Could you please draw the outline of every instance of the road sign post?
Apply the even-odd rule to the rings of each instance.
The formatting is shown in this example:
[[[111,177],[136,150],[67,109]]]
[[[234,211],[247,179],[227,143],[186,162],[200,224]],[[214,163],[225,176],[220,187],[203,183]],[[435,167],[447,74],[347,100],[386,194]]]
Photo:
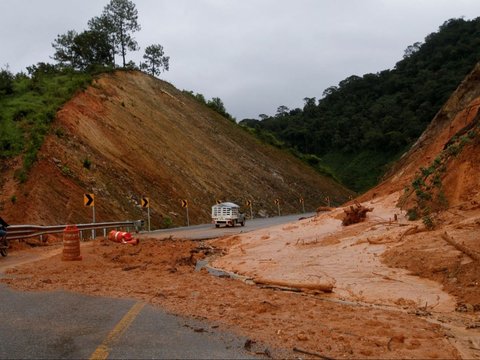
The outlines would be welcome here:
[[[95,206],[92,206],[93,220],[92,222],[95,223],[96,221]],[[96,237],[96,230],[94,229],[92,229],[92,239],[95,239]]]
[[[149,232],[151,231],[150,212],[150,201],[148,197],[142,197],[141,202],[142,208],[147,208],[148,229],[148,233]]]
[[[92,215],[93,221],[91,222],[95,223],[96,222],[95,215],[95,200],[94,202],[95,195],[91,193],[85,193],[84,196],[84,206],[91,207],[92,207]],[[96,233],[95,229],[92,229],[92,239],[95,239],[96,235]]]
[[[300,200],[299,200],[302,206],[302,210],[304,214],[305,213],[305,209],[304,198],[302,197],[300,197]]]
[[[278,216],[281,216],[280,201],[280,199],[275,199],[275,201],[274,201],[278,208]]]
[[[182,207],[186,209],[187,225],[188,228],[189,226],[189,216],[188,201],[185,199],[181,201],[182,203]]]

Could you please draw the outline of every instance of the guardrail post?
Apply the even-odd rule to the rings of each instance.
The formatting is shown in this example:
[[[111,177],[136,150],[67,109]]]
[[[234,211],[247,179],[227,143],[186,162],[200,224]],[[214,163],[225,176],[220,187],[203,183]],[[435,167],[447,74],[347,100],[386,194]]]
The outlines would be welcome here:
[[[106,237],[107,229],[105,228],[103,229],[104,237]]]
[[[35,237],[43,241],[48,237],[44,235],[62,233],[67,225],[54,225],[50,226],[30,225],[12,225],[8,228],[7,239],[10,240],[17,240]],[[128,221],[104,223],[76,224],[80,234],[79,233],[80,240],[85,241],[89,239],[89,235],[88,231],[96,229],[102,229],[106,237],[107,235],[108,229],[121,228],[128,227],[129,230],[141,226],[142,220],[138,220],[136,221]],[[95,235],[93,230],[92,233],[94,239]]]
[[[95,206],[92,206],[93,214],[93,223],[97,222],[96,221],[95,214]],[[92,229],[92,240],[95,240],[96,234],[96,230],[94,229]]]

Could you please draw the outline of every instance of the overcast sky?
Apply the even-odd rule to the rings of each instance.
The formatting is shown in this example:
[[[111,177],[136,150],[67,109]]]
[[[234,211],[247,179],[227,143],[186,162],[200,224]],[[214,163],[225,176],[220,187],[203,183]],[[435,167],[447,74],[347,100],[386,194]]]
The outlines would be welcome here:
[[[260,113],[274,115],[278,106],[284,105],[290,108],[302,107],[304,97],[321,97],[324,90],[351,75],[362,75],[393,68],[408,46],[435,32],[447,19],[463,17],[470,20],[480,16],[480,0],[134,0],[139,13],[139,20],[142,30],[134,35],[142,49],[138,52],[128,54],[128,59],[139,63],[145,47],[151,44],[161,44],[170,58],[170,71],[159,76],[181,90],[185,89],[204,94],[206,98],[221,97],[229,113],[238,119],[257,118]],[[41,62],[52,62],[53,49],[51,44],[59,34],[64,34],[69,30],[83,31],[92,17],[100,15],[108,0],[0,0],[0,32],[1,36],[0,67],[4,68],[8,64],[13,73],[24,71],[27,66]]]

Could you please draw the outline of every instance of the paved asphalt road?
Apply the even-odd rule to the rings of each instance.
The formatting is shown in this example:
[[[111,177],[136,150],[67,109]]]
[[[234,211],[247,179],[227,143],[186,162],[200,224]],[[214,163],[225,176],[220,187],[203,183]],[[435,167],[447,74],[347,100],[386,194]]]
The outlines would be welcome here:
[[[234,227],[223,227],[217,228],[212,224],[198,225],[187,227],[160,230],[149,232],[144,232],[143,235],[146,236],[161,239],[170,238],[168,237],[196,240],[201,240],[214,238],[223,236],[249,232],[260,229],[295,221],[303,217],[310,217],[315,215],[315,213],[307,213],[305,214],[300,214],[267,218],[260,218],[246,221],[246,225],[242,227],[238,225]]]
[[[244,350],[245,339],[217,331],[215,325],[190,319],[186,319],[167,314],[159,309],[134,300],[87,296],[63,291],[30,293],[11,290],[0,284],[0,359],[88,359],[92,358],[133,359],[227,359],[252,358],[256,355]]]
[[[161,310],[132,299],[119,299],[89,296],[62,291],[50,292],[18,292],[0,283],[0,359],[52,359],[80,359],[105,358],[140,359],[148,358],[163,359],[220,359],[259,358],[266,357],[244,350],[245,339],[228,333],[218,331],[214,324],[169,315]],[[165,238],[171,236],[175,238],[203,239],[249,231],[293,221],[313,214],[304,214],[247,221],[246,227],[226,228],[215,228],[212,224],[164,230],[147,233],[149,237]],[[3,274],[7,268],[44,257],[46,253],[34,251],[26,255],[20,253],[14,253],[5,258],[0,258],[0,277],[11,276]],[[50,254],[58,253],[61,249],[54,249]],[[262,345],[257,344],[258,350],[263,351]]]

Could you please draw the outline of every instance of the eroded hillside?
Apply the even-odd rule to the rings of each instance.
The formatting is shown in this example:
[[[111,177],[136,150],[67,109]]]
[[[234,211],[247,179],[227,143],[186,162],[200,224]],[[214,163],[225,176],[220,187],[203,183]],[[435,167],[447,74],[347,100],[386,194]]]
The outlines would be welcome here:
[[[96,221],[110,221],[145,218],[147,213],[140,206],[140,196],[150,197],[152,227],[160,227],[169,223],[185,224],[185,210],[181,208],[181,199],[189,200],[189,214],[191,223],[209,221],[210,206],[217,200],[232,201],[242,204],[247,200],[252,200],[255,214],[276,215],[277,209],[274,200],[280,198],[283,213],[301,212],[300,197],[304,197],[306,210],[312,210],[323,203],[327,194],[336,204],[347,200],[349,192],[330,179],[321,176],[295,158],[269,146],[263,145],[240,128],[182,93],[169,84],[139,72],[118,72],[97,78],[90,87],[77,95],[58,112],[51,131],[39,153],[38,160],[25,184],[19,184],[13,178],[13,173],[20,165],[20,159],[11,160],[3,179],[0,199],[3,207],[2,216],[11,223],[53,224],[90,222],[91,210],[83,206],[83,193],[95,193]]]

